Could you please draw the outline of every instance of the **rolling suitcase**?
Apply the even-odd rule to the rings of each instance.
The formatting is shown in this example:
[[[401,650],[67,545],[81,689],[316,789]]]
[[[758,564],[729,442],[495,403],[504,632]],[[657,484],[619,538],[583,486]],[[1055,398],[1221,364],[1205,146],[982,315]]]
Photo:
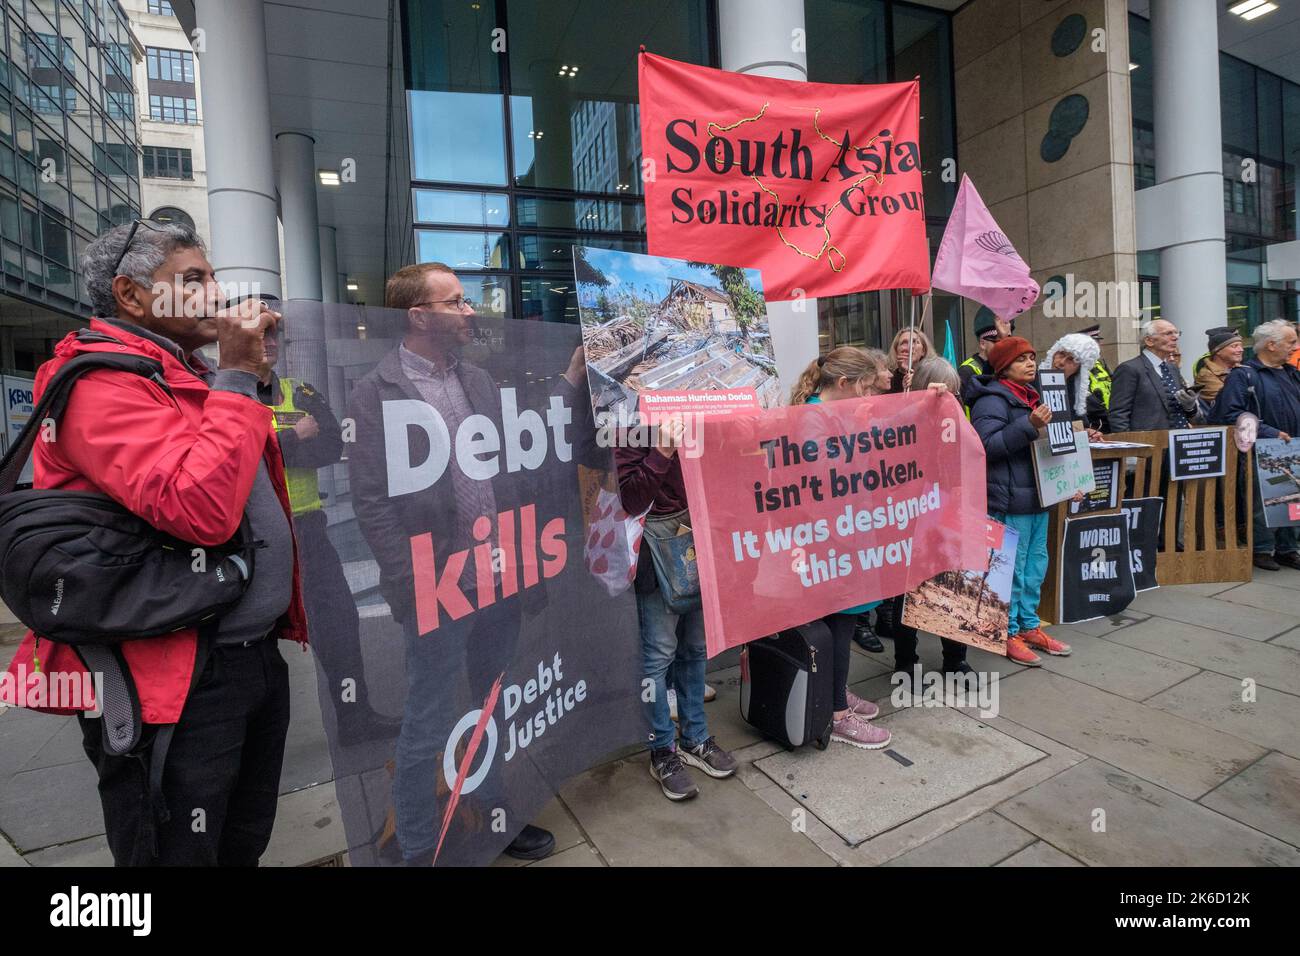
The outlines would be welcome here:
[[[748,644],[742,649],[740,703],[742,718],[761,732],[789,749],[811,742],[823,750],[830,742],[833,705],[832,680],[832,638],[827,626],[819,620]]]

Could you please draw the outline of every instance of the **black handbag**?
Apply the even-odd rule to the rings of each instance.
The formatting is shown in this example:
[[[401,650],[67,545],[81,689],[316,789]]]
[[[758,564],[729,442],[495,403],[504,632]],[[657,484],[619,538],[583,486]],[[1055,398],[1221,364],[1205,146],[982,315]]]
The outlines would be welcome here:
[[[94,492],[41,489],[15,490],[18,478],[38,438],[52,429],[57,440],[57,423],[78,377],[96,369],[110,369],[140,375],[153,381],[175,402],[157,361],[134,353],[90,352],[71,359],[51,378],[29,421],[0,462],[0,597],[18,619],[40,637],[71,645],[114,645],[124,640],[162,635],[212,622],[241,599],[252,576],[254,548],[245,518],[232,540],[217,548],[201,548],[158,530],[108,496]],[[117,341],[97,333],[83,333],[82,339]]]

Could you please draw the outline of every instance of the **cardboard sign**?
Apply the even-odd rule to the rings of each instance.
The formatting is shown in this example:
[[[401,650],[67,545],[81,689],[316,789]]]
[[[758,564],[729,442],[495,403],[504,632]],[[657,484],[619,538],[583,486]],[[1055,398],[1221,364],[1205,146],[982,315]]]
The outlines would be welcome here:
[[[1171,430],[1168,434],[1170,479],[1176,481],[1224,476],[1226,456],[1225,429],[1219,428]]]
[[[1260,439],[1255,443],[1254,450],[1257,482],[1264,509],[1266,526],[1270,528],[1295,526],[1300,523],[1300,441],[1284,442],[1280,439]]]
[[[1052,455],[1068,454],[1075,449],[1075,441],[1065,373],[1053,370],[1040,370],[1035,384],[1043,402],[1052,411],[1052,417],[1046,428],[1050,451]]]
[[[1148,591],[1157,587],[1156,569],[1160,527],[1163,517],[1164,498],[1159,497],[1125,499],[1122,504],[1122,512],[1128,523],[1131,564],[1136,592]]]
[[[1071,514],[1089,513],[1118,508],[1120,459],[1112,459],[1094,463],[1095,490],[1086,494],[1082,502],[1070,502],[1069,509]]]
[[[903,625],[1005,656],[1012,580],[1019,534],[1012,528],[990,519],[986,539],[989,549],[988,569],[970,571],[962,570],[943,572],[906,595],[902,615]]]
[[[1129,519],[1122,513],[1107,515],[1091,515],[1065,519],[1058,567],[1059,623],[1078,623],[1118,613],[1130,604],[1136,593],[1128,535]]]
[[[1057,455],[1052,452],[1049,438],[1038,439],[1032,446],[1035,466],[1035,476],[1041,504],[1046,507],[1071,498],[1079,491],[1089,494],[1096,489],[1094,470],[1086,431],[1074,432],[1074,450],[1065,454]]]

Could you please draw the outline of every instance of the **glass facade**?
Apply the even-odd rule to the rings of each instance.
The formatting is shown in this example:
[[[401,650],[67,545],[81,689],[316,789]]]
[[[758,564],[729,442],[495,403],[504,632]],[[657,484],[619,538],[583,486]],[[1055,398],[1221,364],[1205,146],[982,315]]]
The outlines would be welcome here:
[[[1296,169],[1300,158],[1300,86],[1221,52],[1219,64],[1221,122],[1223,143],[1223,203],[1227,243],[1228,311],[1226,321],[1246,334],[1261,322],[1276,318],[1297,319],[1298,284],[1264,280],[1264,246],[1297,239]],[[1130,46],[1135,188],[1155,185],[1151,37],[1150,21],[1130,14]],[[1153,283],[1153,303],[1158,311],[1159,253],[1139,253],[1140,279]]]
[[[84,315],[88,304],[75,266],[80,253],[99,231],[140,214],[139,165],[131,69],[132,41],[126,17],[114,0],[6,0],[0,6],[3,34],[0,38],[0,249],[5,289],[14,295],[76,315]]]
[[[635,53],[640,45],[674,59],[711,66],[719,64],[715,5],[707,0],[668,0],[650,5],[632,0],[553,0],[545,4],[512,0],[468,4],[446,0],[402,0],[402,38],[412,183],[410,205],[417,261],[444,261],[459,271],[471,298],[520,317],[577,322],[571,251],[574,243],[645,252],[645,221],[640,178],[640,130]],[[809,80],[865,84],[921,75],[926,201],[936,245],[957,187],[940,179],[941,160],[954,155],[950,19],[944,12],[882,0],[805,0]],[[842,343],[877,344],[893,334],[889,326],[908,304],[903,293],[875,293],[820,300],[824,349]],[[489,53],[495,29],[510,39],[505,54]],[[936,302],[947,313],[957,302]]]

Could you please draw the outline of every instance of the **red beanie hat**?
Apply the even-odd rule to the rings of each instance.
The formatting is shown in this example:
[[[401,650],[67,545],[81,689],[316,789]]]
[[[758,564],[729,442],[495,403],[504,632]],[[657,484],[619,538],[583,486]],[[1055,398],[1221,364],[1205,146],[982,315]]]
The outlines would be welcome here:
[[[1003,339],[994,345],[989,355],[989,359],[995,374],[999,375],[1011,364],[1023,354],[1035,352],[1029,341],[1021,337],[1012,336]]]

